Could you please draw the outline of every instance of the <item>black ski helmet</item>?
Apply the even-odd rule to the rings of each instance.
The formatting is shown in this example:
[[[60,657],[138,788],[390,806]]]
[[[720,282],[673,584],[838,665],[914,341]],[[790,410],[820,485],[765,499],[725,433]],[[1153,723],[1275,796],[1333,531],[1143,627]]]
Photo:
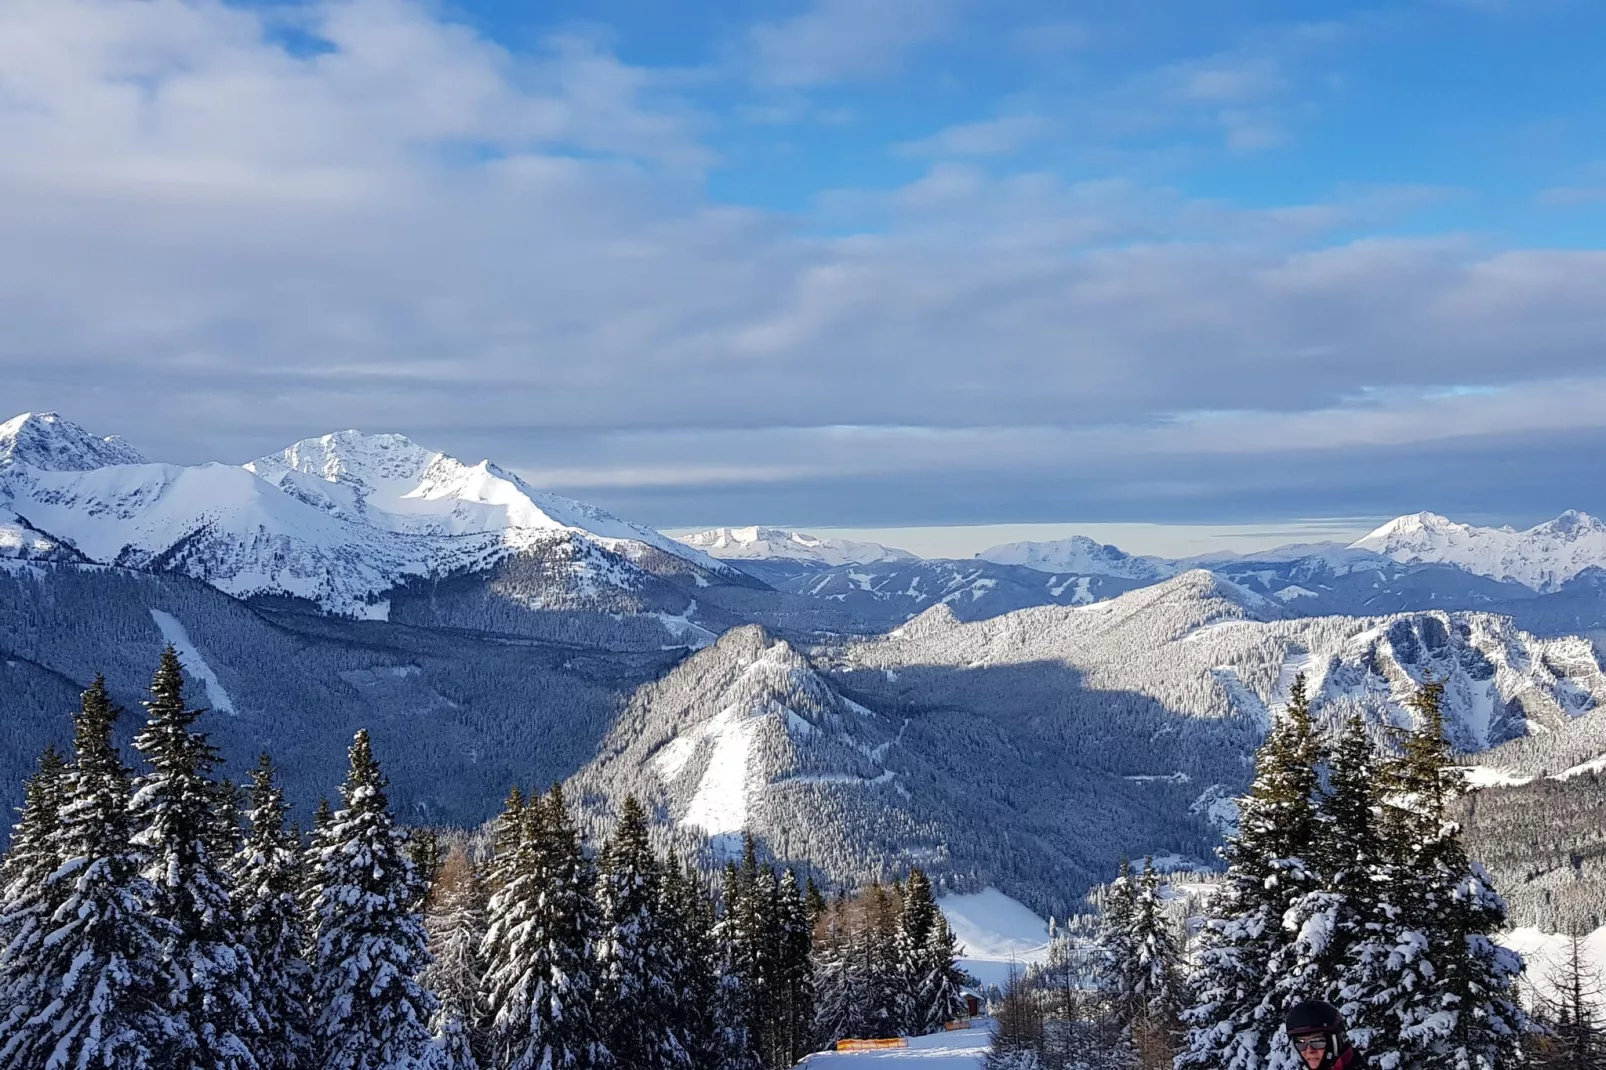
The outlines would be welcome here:
[[[1323,1001],[1307,1000],[1294,1005],[1285,1016],[1285,1031],[1290,1036],[1318,1033],[1329,1034],[1336,1038],[1342,1037],[1346,1029],[1342,1016],[1336,1007]]]

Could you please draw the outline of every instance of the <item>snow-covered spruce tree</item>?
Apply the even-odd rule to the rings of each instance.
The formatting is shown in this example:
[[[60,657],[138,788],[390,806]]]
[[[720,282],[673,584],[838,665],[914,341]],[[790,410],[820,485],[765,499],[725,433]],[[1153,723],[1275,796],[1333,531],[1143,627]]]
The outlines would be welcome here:
[[[314,812],[312,822],[302,854],[300,886],[298,898],[302,908],[304,947],[304,957],[315,969],[319,934],[318,905],[324,886],[324,855],[328,842],[328,834],[333,822],[333,811],[327,798],[321,798]]]
[[[899,1005],[902,978],[896,950],[899,911],[895,892],[878,882],[873,882],[865,899],[866,914],[859,949],[863,972],[862,998],[865,1002],[868,1035],[872,1037],[894,1037],[900,1034]]]
[[[184,702],[182,669],[172,644],[164,650],[146,702],[147,720],[134,745],[151,769],[136,781],[131,809],[140,827],[133,842],[145,852],[144,873],[153,891],[152,910],[175,926],[165,951],[178,981],[166,995],[175,1030],[173,1061],[196,1070],[257,1070],[256,1041],[266,1031],[260,1017],[255,969],[230,896],[225,868],[228,858],[215,853],[232,835],[221,827],[217,807],[219,788],[210,775],[218,759],[214,747],[192,727],[202,711]]]
[[[483,977],[479,950],[487,927],[483,890],[472,862],[462,846],[453,847],[446,856],[435,878],[428,901],[427,923],[432,961],[421,978],[439,1002],[431,1024],[434,1048],[430,1070],[480,1070],[482,1049],[480,992]]]
[[[1291,940],[1282,923],[1289,908],[1318,883],[1305,859],[1318,831],[1316,800],[1321,747],[1311,719],[1303,673],[1295,679],[1287,705],[1256,754],[1256,775],[1247,796],[1240,800],[1239,830],[1222,851],[1228,865],[1227,879],[1212,906],[1214,914],[1205,927],[1194,979],[1194,1003],[1182,1016],[1188,1028],[1177,1061],[1178,1070],[1260,1070],[1269,1056],[1285,1009],[1268,969]]]
[[[48,880],[60,865],[58,828],[67,786],[67,764],[53,743],[40,754],[35,773],[26,781],[24,799],[4,862],[0,864],[0,1051],[10,1052],[16,1044],[28,1055],[49,1033],[41,1026],[29,1027],[29,1020],[54,999],[40,971],[48,953],[42,944],[56,926],[52,918],[63,895],[63,886]],[[29,1065],[27,1059],[4,1061],[5,1066]]]
[[[211,856],[218,859],[232,859],[240,850],[244,844],[245,831],[242,820],[246,803],[246,793],[226,777],[214,782],[212,840],[209,845]]]
[[[816,925],[824,915],[829,906],[827,899],[811,874],[807,879],[805,884],[804,899],[808,922],[811,927]]]
[[[1491,937],[1506,926],[1506,908],[1482,868],[1467,858],[1457,824],[1448,818],[1448,805],[1463,785],[1453,768],[1440,705],[1444,685],[1427,680],[1410,701],[1418,722],[1388,770],[1388,804],[1384,809],[1384,849],[1393,879],[1370,939],[1360,947],[1354,981],[1345,991],[1346,1000],[1362,1004],[1377,1030],[1369,1039],[1368,1059],[1383,1070],[1439,1065],[1460,1070],[1485,1070],[1514,1065],[1529,1024],[1515,997],[1515,983],[1524,965],[1519,955],[1495,944]]]
[[[510,791],[501,812],[493,822],[491,834],[492,856],[485,868],[485,881],[487,893],[494,894],[506,883],[505,870],[513,864],[513,860],[526,835],[526,798],[521,788],[515,785]]]
[[[670,940],[659,911],[661,870],[649,843],[646,816],[635,796],[626,796],[618,823],[601,852],[596,896],[602,917],[597,949],[599,1013],[605,1045],[618,1065],[636,1070],[678,1070],[690,1066],[690,1054],[684,1049],[673,1025],[678,1014],[667,956]]]
[[[699,1070],[717,1066],[721,1055],[715,1010],[718,994],[718,964],[714,940],[714,903],[704,889],[702,876],[684,864],[673,850],[665,861],[660,909],[672,931],[676,932],[678,952],[670,961],[671,981],[680,1012],[677,1027],[693,1064]]]
[[[142,856],[133,845],[128,773],[111,738],[119,711],[111,702],[102,678],[97,676],[75,717],[74,763],[61,777],[55,827],[48,850],[60,863],[43,883],[55,910],[39,932],[49,939],[11,939],[3,966],[5,1025],[0,1041],[0,1066],[8,1070],[61,1070],[94,1067],[98,1070],[148,1070],[173,1065],[167,1047],[176,1030],[166,1011],[166,994],[176,981],[163,953],[174,927],[147,909],[154,894],[141,874]]]
[[[234,904],[238,913],[242,938],[255,964],[263,1033],[254,1045],[262,1070],[309,1070],[313,1066],[308,1001],[312,972],[306,958],[307,936],[303,928],[301,903],[302,851],[295,832],[285,825],[289,808],[268,755],[263,753],[253,771],[247,811],[249,826],[242,846],[230,866]]]
[[[1098,936],[1100,986],[1115,1016],[1127,1027],[1137,1016],[1138,999],[1135,993],[1136,950],[1132,944],[1133,919],[1135,911],[1136,891],[1129,860],[1122,858],[1117,877],[1106,887],[1103,894],[1101,923]]]
[[[956,939],[944,915],[939,910],[922,955],[925,972],[921,985],[919,1001],[926,1013],[924,1028],[928,1033],[943,1029],[946,1023],[962,1016],[965,1008],[964,992],[967,976],[957,963],[959,951]]]
[[[408,853],[414,864],[422,898],[417,906],[421,911],[426,909],[428,900],[444,865],[447,849],[436,830],[427,826],[411,828],[407,834]]]
[[[744,914],[741,904],[745,883],[742,872],[734,863],[727,863],[723,877],[720,915],[714,930],[717,982],[714,1009],[714,1021],[718,1058],[712,1065],[721,1070],[756,1070],[764,1065],[755,1046],[755,1039],[750,1025],[752,1001],[743,983],[749,972],[748,950],[740,935]]]
[[[788,869],[781,874],[777,883],[776,918],[778,953],[777,983],[779,999],[777,1032],[786,1056],[786,1066],[791,1067],[812,1050],[809,1042],[813,1017],[812,930],[808,906],[793,870]]]
[[[846,893],[842,891],[826,909],[816,924],[813,960],[815,1003],[813,1042],[818,1049],[828,1048],[838,1040],[856,1034],[856,1006],[852,998],[853,986],[850,981],[849,906]]]
[[[1171,1066],[1180,1012],[1183,1004],[1181,949],[1173,921],[1166,912],[1160,890],[1160,883],[1151,858],[1146,858],[1133,906],[1130,942],[1133,951],[1132,1004],[1135,1016],[1131,1023],[1131,1034],[1144,1066]]]
[[[321,883],[314,912],[318,931],[312,1000],[314,1042],[320,1070],[413,1070],[424,1065],[430,1037],[428,1022],[435,1009],[435,999],[416,979],[429,962],[426,927],[414,908],[419,898],[417,873],[407,852],[405,834],[395,826],[384,791],[386,784],[365,729],[357,733],[349,754],[349,773],[341,791],[344,804],[321,835],[319,860]]]
[[[562,1070],[606,1066],[609,1061],[595,1016],[595,967],[591,956],[596,920],[590,871],[560,789],[556,788],[545,798],[526,801],[515,789],[495,827],[496,858],[491,869],[498,887],[491,897],[480,957],[484,965],[483,1005],[486,1016],[490,1065],[507,1070]]]
[[[1175,925],[1165,908],[1158,874],[1151,858],[1146,858],[1133,907],[1131,940],[1136,968],[1133,989],[1138,1018],[1170,1027],[1181,1010],[1181,949]]]
[[[932,1031],[931,1010],[921,999],[927,972],[926,950],[939,913],[929,880],[920,869],[911,869],[904,893],[895,939],[895,950],[900,974],[898,998],[900,1031],[912,1035],[920,1035]]]
[[[53,744],[39,755],[36,772],[25,782],[24,803],[12,832],[11,843],[0,866],[0,977],[9,959],[24,950],[35,937],[49,931],[49,919],[54,909],[45,881],[60,866],[56,833],[66,786],[67,763]]]
[[[1322,879],[1289,907],[1281,926],[1290,939],[1273,959],[1270,969],[1276,1001],[1282,1007],[1303,999],[1324,999],[1340,1007],[1347,1020],[1351,1040],[1364,1052],[1370,1045],[1377,1023],[1371,1006],[1352,997],[1375,960],[1388,957],[1393,944],[1379,941],[1379,922],[1385,918],[1383,903],[1394,881],[1382,852],[1377,823],[1379,772],[1364,722],[1357,715],[1344,724],[1327,763],[1328,790],[1319,800],[1317,840],[1311,851]],[[1300,1068],[1302,1061],[1285,1045],[1274,1045],[1270,1058],[1272,1067]]]
[[[741,866],[727,868],[724,889],[724,915],[719,928],[719,938],[725,946],[725,971],[732,980],[732,998],[729,1013],[739,1021],[739,1032],[744,1033],[759,1063],[770,1067],[782,1060],[784,1043],[777,1043],[777,1025],[782,997],[779,988],[779,950],[776,905],[778,894],[774,869],[758,864],[756,843],[751,835],[745,835]]]

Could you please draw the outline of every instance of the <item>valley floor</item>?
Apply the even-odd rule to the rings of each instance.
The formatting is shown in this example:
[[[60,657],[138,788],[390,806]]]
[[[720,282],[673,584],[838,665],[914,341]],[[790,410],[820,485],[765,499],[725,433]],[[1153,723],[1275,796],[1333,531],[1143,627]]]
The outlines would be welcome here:
[[[798,1065],[809,1070],[981,1070],[990,1047],[991,1020],[977,1019],[977,1024],[970,1029],[910,1038],[908,1047],[864,1052],[823,1052],[808,1056]]]

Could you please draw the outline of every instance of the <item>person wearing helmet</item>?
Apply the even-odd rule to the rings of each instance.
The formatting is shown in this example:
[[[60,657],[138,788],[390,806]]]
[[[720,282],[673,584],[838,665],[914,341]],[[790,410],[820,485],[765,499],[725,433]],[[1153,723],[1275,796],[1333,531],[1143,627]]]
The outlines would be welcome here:
[[[1344,1021],[1338,1009],[1323,1001],[1309,1000],[1297,1004],[1289,1010],[1285,1018],[1285,1031],[1296,1051],[1310,1070],[1364,1070],[1366,1064],[1360,1054],[1347,1039]]]

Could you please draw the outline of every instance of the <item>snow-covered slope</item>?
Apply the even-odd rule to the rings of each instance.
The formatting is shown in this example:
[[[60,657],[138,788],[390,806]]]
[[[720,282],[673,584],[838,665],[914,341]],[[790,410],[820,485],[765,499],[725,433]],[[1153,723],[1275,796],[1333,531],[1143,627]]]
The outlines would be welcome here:
[[[575,798],[618,801],[633,792],[685,836],[711,839],[717,853],[739,852],[743,830],[750,831],[787,857],[808,859],[840,876],[857,875],[876,858],[895,856],[936,840],[937,828],[920,828],[902,809],[907,796],[891,763],[900,739],[900,723],[841,697],[797,650],[754,625],[733,629],[634,697],[604,744],[599,759],[574,777]]]
[[[1568,511],[1554,519],[1521,532],[1508,527],[1490,528],[1457,523],[1439,515],[1426,512],[1398,517],[1353,543],[1351,548],[1369,550],[1405,563],[1445,563],[1498,580],[1512,580],[1539,591],[1552,591],[1588,568],[1606,567],[1606,522],[1580,512]]]
[[[860,563],[917,561],[918,557],[910,552],[873,542],[821,537],[782,529],[758,527],[711,529],[678,537],[679,541],[721,560],[741,561],[770,560],[788,561],[818,567],[829,567]]]
[[[551,555],[578,599],[600,588],[631,589],[642,584],[644,560],[667,561],[699,577],[739,575],[730,567],[655,532],[579,502],[535,490],[487,461],[471,466],[396,436],[344,432],[308,440],[241,467],[218,463],[183,466],[150,463],[120,441],[97,438],[54,414],[20,416],[0,428],[0,507],[17,517],[11,528],[32,531],[26,539],[0,531],[0,547],[24,543],[29,551],[55,544],[90,561],[193,576],[236,596],[281,595],[307,599],[328,611],[363,616],[383,612],[384,593],[411,578],[452,576],[484,570],[513,555]]]
[[[1173,563],[1158,558],[1129,555],[1113,545],[1101,544],[1086,536],[1076,535],[1061,540],[1016,542],[998,545],[979,552],[976,558],[1001,564],[1020,565],[1046,572],[1079,575],[1099,575],[1153,582],[1176,574],[1178,568]]]
[[[1264,722],[1271,709],[1284,702],[1295,673],[1305,672],[1317,707],[1334,716],[1353,709],[1385,723],[1410,723],[1403,702],[1426,677],[1444,681],[1452,742],[1471,752],[1531,733],[1551,731],[1606,703],[1606,674],[1592,645],[1582,638],[1539,639],[1516,628],[1508,618],[1480,612],[1416,612],[1377,617],[1289,618],[1286,608],[1201,569],[1085,608],[1039,607],[973,623],[960,623],[945,606],[931,610],[884,638],[856,643],[845,654],[849,663],[905,677],[917,666],[995,667],[1058,663],[1076,671],[1084,688],[1148,694],[1178,713],[1202,717],[1247,716]]]
[[[1028,966],[1045,964],[1048,958],[1049,935],[1047,922],[1024,904],[991,887],[972,893],[943,895],[937,901],[943,911],[960,947],[962,967],[985,985],[1007,983],[1011,972],[1022,973]]]

